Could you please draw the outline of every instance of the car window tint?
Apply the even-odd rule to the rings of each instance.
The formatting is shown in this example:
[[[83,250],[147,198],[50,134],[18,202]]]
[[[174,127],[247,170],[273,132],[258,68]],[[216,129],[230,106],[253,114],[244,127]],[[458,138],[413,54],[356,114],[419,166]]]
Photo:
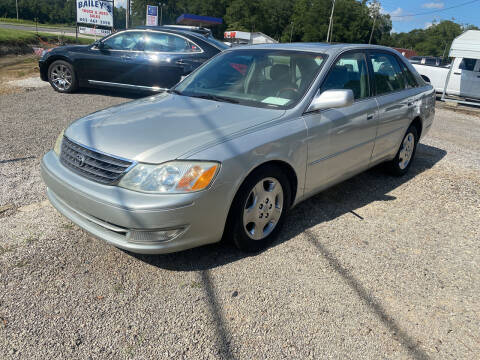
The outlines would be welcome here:
[[[112,50],[137,51],[143,50],[143,32],[124,32],[110,37],[103,42],[104,48]]]
[[[393,55],[381,53],[373,53],[370,58],[372,65],[374,74],[376,95],[379,95],[399,91],[405,89],[405,82],[402,71],[397,61]]]
[[[459,66],[459,69],[471,71],[473,71],[475,67],[476,61],[476,59],[464,58],[463,59]]]
[[[405,64],[402,62],[400,62],[405,78],[406,82],[406,87],[409,88],[413,88],[418,86],[418,83],[415,77]]]
[[[331,69],[321,88],[321,92],[333,89],[352,89],[355,99],[365,98],[370,96],[369,89],[367,65],[364,53],[352,53],[341,57]]]
[[[172,34],[162,33],[147,33],[145,36],[145,51],[160,52],[199,52],[202,50],[193,43],[182,37],[177,36]]]

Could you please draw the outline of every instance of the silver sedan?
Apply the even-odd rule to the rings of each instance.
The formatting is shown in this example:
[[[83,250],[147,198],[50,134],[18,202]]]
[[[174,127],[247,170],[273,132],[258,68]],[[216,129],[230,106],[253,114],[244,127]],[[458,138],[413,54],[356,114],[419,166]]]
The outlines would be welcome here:
[[[257,251],[267,246],[275,239],[289,210],[303,200],[383,161],[394,175],[404,175],[411,166],[419,139],[428,132],[434,117],[435,94],[433,88],[425,83],[404,57],[389,48],[363,45],[276,44],[241,47],[223,52],[202,66],[169,91],[91,114],[74,122],[58,137],[54,150],[47,153],[42,160],[42,173],[51,203],[63,214],[91,234],[116,246],[136,253],[168,253],[219,241],[223,238],[231,239],[243,251]]]

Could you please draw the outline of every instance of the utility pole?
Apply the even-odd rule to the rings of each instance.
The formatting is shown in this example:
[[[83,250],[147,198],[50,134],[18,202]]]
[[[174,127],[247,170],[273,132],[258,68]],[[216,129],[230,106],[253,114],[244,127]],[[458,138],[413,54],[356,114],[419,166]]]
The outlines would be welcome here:
[[[18,21],[19,19],[18,4],[18,0],[16,0],[16,15]]]
[[[161,3],[159,4],[161,13],[160,16],[160,26],[163,25],[163,7],[166,5],[163,3]]]
[[[371,43],[373,36],[374,31],[377,18],[378,17],[380,4],[375,1],[372,5],[372,10],[374,13],[374,19],[370,36],[369,40],[369,44],[371,44]]]
[[[335,5],[335,0],[332,0],[332,9],[330,18],[329,25],[327,33],[327,38],[326,42],[329,43],[331,40],[331,35],[333,32],[332,25],[333,21],[333,17]]]
[[[130,0],[126,0],[126,29],[130,28],[129,27],[129,23],[130,7]]]
[[[292,40],[293,30],[294,26],[294,22],[292,20],[291,27],[290,42],[291,44]]]

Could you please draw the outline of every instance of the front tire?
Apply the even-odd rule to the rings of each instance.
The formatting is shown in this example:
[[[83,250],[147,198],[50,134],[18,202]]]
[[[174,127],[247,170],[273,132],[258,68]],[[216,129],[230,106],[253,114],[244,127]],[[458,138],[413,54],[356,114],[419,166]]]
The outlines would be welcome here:
[[[247,178],[238,191],[233,202],[229,217],[229,224],[227,227],[227,234],[230,235],[237,248],[243,251],[250,252],[257,252],[267,247],[277,237],[289,208],[291,203],[291,187],[288,178],[279,167],[272,165],[266,165],[252,172]]]
[[[65,61],[61,60],[57,60],[52,63],[49,67],[48,72],[48,78],[49,82],[55,91],[62,93],[71,93],[75,91],[78,87],[77,80],[73,66],[69,63]]]
[[[389,169],[392,174],[396,176],[401,176],[407,173],[414,159],[419,138],[417,130],[415,126],[411,125],[408,129],[403,139],[399,149],[394,159],[390,162],[388,164]]]

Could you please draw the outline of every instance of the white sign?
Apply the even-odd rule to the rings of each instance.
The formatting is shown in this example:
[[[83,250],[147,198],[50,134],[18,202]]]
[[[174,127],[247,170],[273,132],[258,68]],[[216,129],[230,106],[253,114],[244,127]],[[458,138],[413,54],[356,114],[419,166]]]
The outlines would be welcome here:
[[[98,26],[113,27],[113,2],[109,1],[93,0],[76,0],[77,6],[77,23],[89,24]]]
[[[158,24],[158,6],[155,6],[147,5],[146,20],[146,26],[157,26]]]
[[[92,35],[101,36],[106,36],[110,34],[111,34],[111,30],[105,29],[101,29],[89,27],[79,26],[79,32],[82,34]]]

